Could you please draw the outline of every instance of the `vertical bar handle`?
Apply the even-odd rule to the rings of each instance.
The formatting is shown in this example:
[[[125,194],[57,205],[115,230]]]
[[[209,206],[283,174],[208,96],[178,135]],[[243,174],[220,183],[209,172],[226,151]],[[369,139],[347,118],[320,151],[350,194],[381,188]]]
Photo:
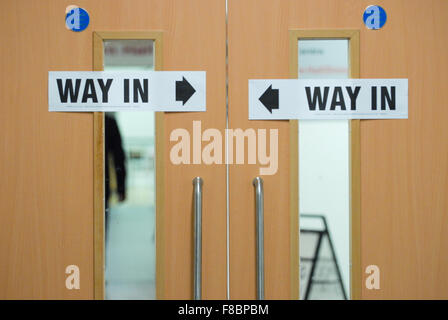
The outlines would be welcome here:
[[[263,180],[260,176],[253,179],[253,184],[255,188],[255,199],[256,221],[256,262],[257,272],[256,276],[257,282],[257,300],[264,300],[264,235],[264,203]]]
[[[202,191],[203,179],[199,177],[195,177],[193,180],[194,192],[194,294],[194,300],[201,300],[202,274]]]

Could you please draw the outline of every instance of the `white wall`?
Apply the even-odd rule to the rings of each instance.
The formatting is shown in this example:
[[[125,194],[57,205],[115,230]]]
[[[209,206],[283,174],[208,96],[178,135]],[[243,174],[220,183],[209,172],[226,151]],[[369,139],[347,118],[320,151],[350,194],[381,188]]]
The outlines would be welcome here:
[[[327,220],[345,286],[346,292],[349,297],[350,279],[350,238],[349,185],[349,122],[345,120],[299,120],[299,209],[300,213],[325,215]],[[299,40],[299,78],[348,78],[348,40]],[[304,227],[305,220],[304,218],[300,227]]]

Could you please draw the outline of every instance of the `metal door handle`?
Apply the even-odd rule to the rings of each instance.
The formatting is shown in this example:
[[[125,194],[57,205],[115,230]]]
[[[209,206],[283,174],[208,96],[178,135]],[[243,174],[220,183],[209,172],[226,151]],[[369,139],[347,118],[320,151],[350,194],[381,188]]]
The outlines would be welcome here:
[[[260,176],[253,179],[253,184],[255,188],[255,199],[256,221],[256,260],[257,272],[256,276],[257,282],[257,300],[264,300],[264,203],[263,180]]]
[[[193,179],[194,193],[194,300],[201,300],[202,272],[201,274],[202,268],[202,189],[203,181],[201,177],[196,177]]]

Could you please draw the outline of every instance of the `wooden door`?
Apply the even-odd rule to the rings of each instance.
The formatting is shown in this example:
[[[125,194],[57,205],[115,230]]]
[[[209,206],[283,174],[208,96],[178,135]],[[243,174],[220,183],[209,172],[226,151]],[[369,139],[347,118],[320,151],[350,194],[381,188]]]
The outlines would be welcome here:
[[[185,128],[193,137],[192,120],[201,121],[202,129],[213,128],[223,130],[225,126],[225,7],[224,1],[176,1],[140,0],[132,2],[121,0],[102,2],[80,0],[75,4],[87,10],[90,16],[90,26],[83,32],[70,32],[64,25],[65,8],[73,3],[69,1],[47,0],[38,2],[20,1],[5,1],[1,16],[2,35],[5,43],[0,50],[2,74],[1,80],[0,155],[1,188],[0,205],[0,298],[35,299],[82,299],[103,298],[101,237],[94,230],[94,198],[98,197],[93,164],[102,162],[94,157],[94,115],[90,113],[48,113],[47,88],[48,71],[93,70],[93,32],[116,32],[141,31],[161,33],[163,46],[162,57],[156,57],[162,70],[207,70],[207,113],[172,113],[163,115],[157,132],[163,161],[158,179],[157,246],[157,298],[191,298],[193,293],[192,206],[193,190],[192,179],[197,176],[203,177],[203,298],[224,298],[226,294],[226,218],[225,167],[220,165],[175,165],[170,162],[170,132],[177,128]],[[69,290],[65,288],[66,265],[80,266],[80,290]]]
[[[292,59],[289,38],[289,30],[359,30],[359,77],[364,78],[409,78],[409,120],[361,120],[354,128],[359,131],[359,140],[352,141],[352,150],[359,152],[352,165],[352,200],[352,211],[357,210],[359,215],[352,230],[352,260],[358,262],[352,266],[352,298],[384,299],[403,298],[448,298],[448,278],[444,271],[448,266],[448,259],[444,253],[448,250],[447,222],[447,143],[448,133],[443,122],[447,114],[446,101],[447,42],[443,40],[447,35],[448,2],[442,0],[426,1],[376,1],[387,11],[388,19],[382,30],[372,31],[363,26],[362,14],[370,1],[299,0],[283,1],[258,0],[228,0],[229,101],[229,128],[278,129],[278,170],[275,175],[263,176],[265,193],[265,295],[267,299],[298,298],[298,277],[297,200],[296,168],[290,164],[290,157],[297,159],[293,146],[296,142],[290,132],[294,122],[282,121],[249,121],[247,105],[248,97],[248,79],[287,78],[298,74],[290,69]],[[255,260],[255,208],[252,182],[262,164],[231,165],[229,178],[230,220],[230,296],[234,299],[244,298],[253,299],[256,291]],[[364,284],[367,275],[364,270],[370,265],[377,265],[381,271],[380,290],[368,290]]]
[[[257,129],[278,129],[278,169],[276,174],[263,176],[264,184],[264,213],[265,299],[288,299],[292,296],[293,286],[291,270],[290,208],[289,121],[249,121],[247,104],[248,98],[248,79],[288,78],[289,73],[288,46],[288,3],[275,1],[228,1],[229,82],[229,127],[234,129],[239,128],[245,130],[249,128]],[[247,155],[248,149],[246,144],[246,164],[230,166],[229,173],[230,228],[230,298],[235,299],[256,299],[255,207],[253,179],[259,175],[260,162],[254,165],[247,164]]]
[[[203,298],[225,298],[228,288],[231,299],[255,299],[255,228],[253,179],[264,164],[247,164],[247,147],[245,164],[229,164],[229,262],[226,257],[226,166],[217,164],[173,165],[169,160],[171,131],[184,127],[193,138],[192,120],[200,120],[202,129],[215,128],[222,132],[226,126],[226,39],[228,44],[228,128],[278,129],[278,171],[273,175],[263,176],[265,196],[265,284],[267,299],[296,299],[298,295],[297,185],[295,167],[290,164],[297,156],[294,151],[293,124],[287,121],[249,121],[247,109],[248,79],[292,77],[289,30],[359,30],[359,77],[364,78],[409,78],[409,120],[363,120],[359,122],[359,172],[356,176],[359,186],[351,194],[359,194],[358,234],[352,233],[352,245],[357,244],[354,258],[360,261],[352,270],[355,298],[448,298],[448,278],[444,272],[448,268],[447,204],[448,133],[443,122],[446,115],[446,71],[448,3],[443,0],[421,1],[415,0],[377,1],[388,13],[388,21],[382,30],[370,31],[363,25],[362,14],[370,2],[362,0],[299,0],[281,1],[259,0],[228,0],[226,29],[226,1],[196,0],[192,1],[150,0],[96,2],[81,0],[75,3],[90,12],[90,26],[78,34],[64,27],[65,8],[72,2],[55,0],[32,2],[20,0],[5,2],[0,18],[4,44],[0,50],[1,77],[0,160],[0,299],[84,299],[103,298],[101,268],[95,248],[95,176],[94,115],[90,113],[48,113],[47,78],[49,70],[90,70],[94,68],[92,39],[94,31],[109,32],[149,31],[161,33],[163,46],[161,69],[166,70],[207,70],[207,113],[161,115],[163,127],[158,132],[163,148],[162,186],[158,193],[157,296],[161,298],[192,298],[192,178],[203,177]],[[381,273],[380,290],[370,290],[365,287],[365,267],[377,264]],[[80,266],[80,290],[67,290],[65,268],[73,264]],[[230,283],[226,288],[227,264]]]

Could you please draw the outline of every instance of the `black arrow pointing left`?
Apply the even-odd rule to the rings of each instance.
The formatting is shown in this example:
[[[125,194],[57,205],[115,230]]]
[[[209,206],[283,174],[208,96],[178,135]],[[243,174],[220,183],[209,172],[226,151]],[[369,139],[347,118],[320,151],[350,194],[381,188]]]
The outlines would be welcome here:
[[[184,106],[191,97],[196,91],[187,80],[183,77],[182,81],[176,81],[176,101],[182,101]]]
[[[266,91],[260,96],[259,100],[265,107],[271,114],[273,109],[279,109],[279,89],[272,89],[272,85],[270,85]]]

